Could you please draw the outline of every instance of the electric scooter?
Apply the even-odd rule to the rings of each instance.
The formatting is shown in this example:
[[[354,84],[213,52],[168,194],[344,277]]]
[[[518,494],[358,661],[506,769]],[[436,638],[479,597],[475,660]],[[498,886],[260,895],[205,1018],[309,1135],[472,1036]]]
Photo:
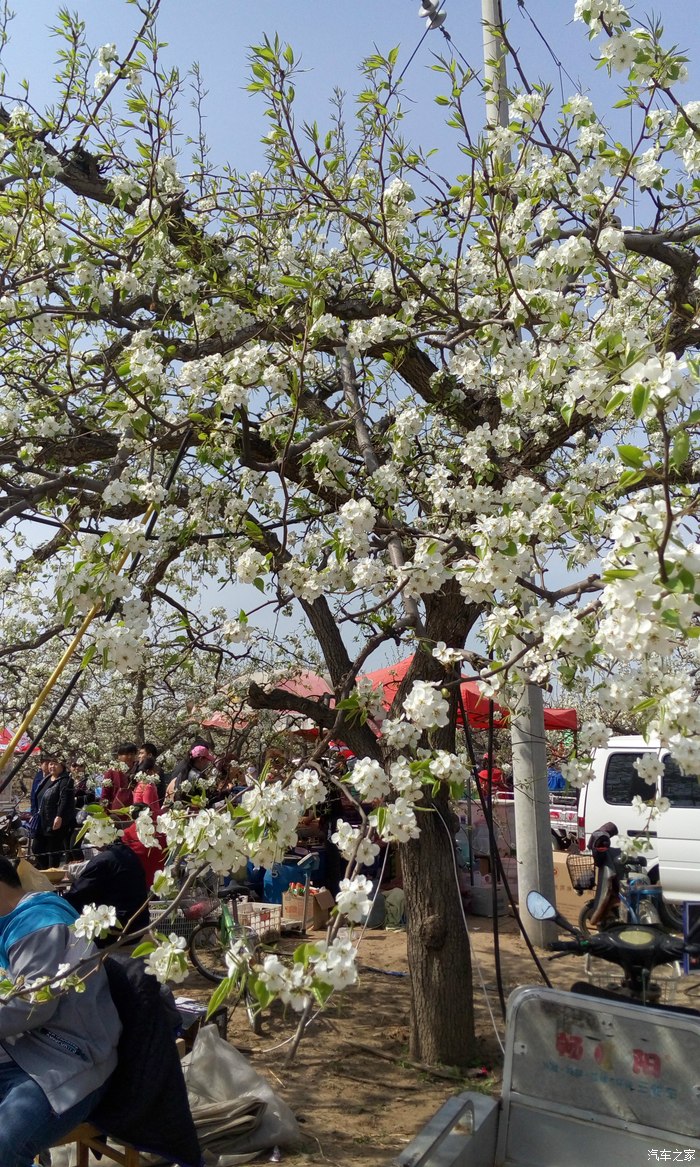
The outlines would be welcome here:
[[[688,945],[655,926],[626,923],[588,938],[561,917],[541,894],[532,891],[526,900],[533,918],[551,920],[573,937],[550,945],[556,955],[589,953],[623,970],[623,985],[617,994],[578,982],[572,992],[530,985],[518,988],[510,996],[507,1008],[505,1061],[500,1099],[466,1091],[449,1100],[393,1163],[396,1167],[589,1167],[593,1164],[636,1167],[651,1160],[670,1162],[700,1162],[700,1015],[696,1011],[654,1004],[653,969],[699,952],[700,945]]]

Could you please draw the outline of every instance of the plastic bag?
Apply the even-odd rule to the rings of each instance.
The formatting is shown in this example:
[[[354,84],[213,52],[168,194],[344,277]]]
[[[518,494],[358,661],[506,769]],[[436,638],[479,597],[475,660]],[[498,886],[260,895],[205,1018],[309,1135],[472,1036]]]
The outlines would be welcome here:
[[[301,1140],[301,1133],[295,1117],[288,1105],[276,1095],[268,1081],[253,1069],[244,1056],[220,1038],[214,1026],[206,1026],[199,1030],[192,1052],[182,1062],[191,1108],[195,1111],[198,1106],[228,1102],[237,1104],[258,1100],[266,1104],[264,1115],[258,1129],[233,1141],[231,1153],[212,1158],[205,1155],[206,1167],[229,1167],[250,1161],[266,1149],[298,1146]]]

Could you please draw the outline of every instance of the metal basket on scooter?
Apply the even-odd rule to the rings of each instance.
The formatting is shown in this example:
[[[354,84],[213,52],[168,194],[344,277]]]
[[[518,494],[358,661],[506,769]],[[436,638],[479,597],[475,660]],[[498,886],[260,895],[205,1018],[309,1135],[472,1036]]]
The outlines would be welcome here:
[[[582,895],[595,889],[595,867],[591,852],[567,854],[566,863],[567,869],[572,886],[578,895]]]
[[[624,999],[623,987],[624,983],[624,974],[608,962],[587,954],[584,963],[586,977],[590,984],[598,988],[617,993]],[[681,978],[681,972],[678,963],[654,967],[652,974],[652,985],[658,987],[658,995],[654,994],[649,1001],[650,1005],[674,1003]]]

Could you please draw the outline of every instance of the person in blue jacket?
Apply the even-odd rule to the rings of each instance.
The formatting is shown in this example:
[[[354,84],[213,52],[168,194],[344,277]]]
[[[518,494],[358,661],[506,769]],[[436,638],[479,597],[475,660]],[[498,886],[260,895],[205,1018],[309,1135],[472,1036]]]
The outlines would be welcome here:
[[[555,762],[551,762],[548,766],[547,771],[547,783],[549,792],[558,792],[566,790],[566,781],[559,767]]]
[[[77,935],[73,927],[78,912],[53,892],[24,893],[12,861],[0,856],[0,970],[0,1051],[0,1164],[4,1167],[30,1167],[36,1155],[88,1118],[106,1090],[109,1077],[115,1071],[121,1024],[110,993],[106,972],[92,959],[97,953],[92,943]],[[71,969],[85,976],[81,993],[65,988],[44,999],[31,1000],[26,991],[12,995],[15,984],[24,986],[51,977],[64,977]]]

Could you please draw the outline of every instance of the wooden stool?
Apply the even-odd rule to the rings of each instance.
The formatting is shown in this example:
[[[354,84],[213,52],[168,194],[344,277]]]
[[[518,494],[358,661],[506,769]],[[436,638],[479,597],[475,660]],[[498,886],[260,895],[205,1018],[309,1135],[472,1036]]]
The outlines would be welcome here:
[[[87,1122],[79,1125],[51,1146],[63,1146],[76,1143],[77,1167],[88,1167],[90,1150],[123,1167],[141,1167],[140,1151],[126,1143],[115,1148],[109,1144],[99,1128]]]

